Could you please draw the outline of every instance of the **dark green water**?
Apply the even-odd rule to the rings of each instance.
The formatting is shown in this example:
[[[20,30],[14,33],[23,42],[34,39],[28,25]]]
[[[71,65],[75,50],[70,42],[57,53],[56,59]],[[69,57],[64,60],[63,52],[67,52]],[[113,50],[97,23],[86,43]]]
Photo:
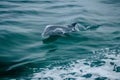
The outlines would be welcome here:
[[[22,80],[20,79],[41,80],[120,80],[120,0],[0,0],[0,79],[6,80],[15,79]],[[74,22],[78,22],[85,27],[90,27],[88,30],[71,33],[67,36],[61,37],[54,41],[50,43],[43,43],[42,41],[41,34],[44,29],[46,25],[50,24],[55,25],[65,25],[70,24]]]

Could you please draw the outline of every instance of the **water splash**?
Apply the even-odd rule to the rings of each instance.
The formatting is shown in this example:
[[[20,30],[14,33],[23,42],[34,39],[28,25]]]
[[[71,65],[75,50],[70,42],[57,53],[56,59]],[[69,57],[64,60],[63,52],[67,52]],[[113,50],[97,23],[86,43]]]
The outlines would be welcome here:
[[[87,80],[85,79],[92,80],[99,80],[97,79],[104,80],[119,80],[120,78],[120,72],[119,74],[120,70],[120,63],[119,65],[120,59],[120,50],[119,48],[109,49],[111,48],[107,48],[103,49],[97,50],[92,53],[96,55],[94,55],[87,59],[82,59],[70,62],[68,65],[53,67],[52,69],[48,68],[42,69],[44,70],[38,73],[34,73],[32,79],[35,80],[33,79],[37,79],[39,78],[41,80]]]

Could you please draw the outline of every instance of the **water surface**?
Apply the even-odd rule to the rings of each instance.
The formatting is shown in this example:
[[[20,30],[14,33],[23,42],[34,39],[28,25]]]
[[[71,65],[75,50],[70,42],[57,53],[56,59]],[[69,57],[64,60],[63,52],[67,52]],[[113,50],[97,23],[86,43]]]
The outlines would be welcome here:
[[[91,0],[93,1],[87,0],[1,0],[0,3],[0,75],[1,79],[7,79],[5,80],[16,79],[29,79],[36,80],[34,79],[47,80],[95,80],[103,80],[107,79],[114,80],[119,80],[120,78],[120,39],[120,0]],[[42,31],[44,30],[45,26],[50,24],[57,25],[67,25],[74,22],[80,22],[81,25],[85,27],[90,27],[88,30],[71,33],[67,36],[61,37],[54,41],[49,43],[43,43],[41,36]]]

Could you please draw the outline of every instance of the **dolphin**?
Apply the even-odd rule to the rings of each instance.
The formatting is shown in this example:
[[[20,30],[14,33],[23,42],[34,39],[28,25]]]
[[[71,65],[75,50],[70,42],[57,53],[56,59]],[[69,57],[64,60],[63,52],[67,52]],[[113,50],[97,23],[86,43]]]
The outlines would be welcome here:
[[[77,22],[73,23],[69,25],[63,25],[65,26],[59,25],[47,25],[41,35],[43,39],[44,38],[52,36],[61,36],[65,34],[66,33],[74,32],[79,31],[79,28],[76,26]]]

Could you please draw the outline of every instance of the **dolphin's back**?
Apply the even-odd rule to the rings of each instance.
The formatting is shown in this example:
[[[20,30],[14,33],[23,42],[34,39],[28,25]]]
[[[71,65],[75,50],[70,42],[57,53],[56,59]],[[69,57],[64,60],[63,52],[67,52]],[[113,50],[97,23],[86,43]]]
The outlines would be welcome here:
[[[70,25],[65,26],[53,25],[47,25],[44,30],[42,34],[43,39],[45,37],[47,37],[57,35],[61,36],[62,35],[65,33],[73,32],[77,31],[75,27],[75,25],[78,23],[73,23]]]
[[[63,26],[51,25],[47,25],[49,26],[46,26],[42,34],[42,37],[54,35],[61,35],[65,33],[69,30],[67,27]]]

